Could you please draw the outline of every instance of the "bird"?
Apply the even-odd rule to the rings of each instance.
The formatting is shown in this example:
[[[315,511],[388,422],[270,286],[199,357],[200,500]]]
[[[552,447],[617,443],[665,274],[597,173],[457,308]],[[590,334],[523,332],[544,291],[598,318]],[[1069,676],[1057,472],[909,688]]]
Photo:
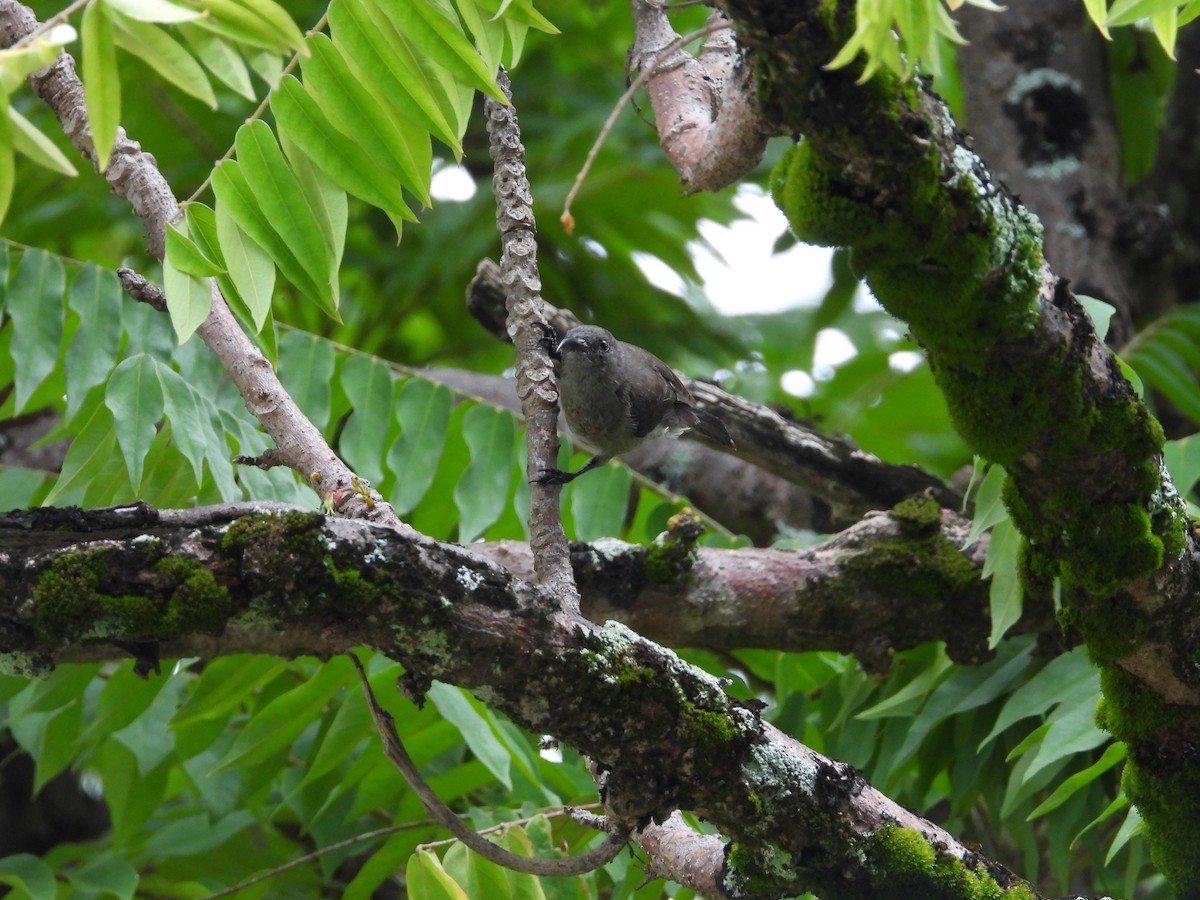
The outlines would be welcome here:
[[[720,418],[699,408],[698,403],[674,371],[656,356],[636,345],[618,340],[607,330],[597,325],[581,325],[570,329],[560,341],[553,327],[538,322],[545,335],[539,341],[554,361],[560,407],[573,434],[599,452],[576,472],[544,468],[534,484],[565,484],[613,458],[665,433],[677,434],[688,429],[697,431],[719,445],[732,448],[734,444]]]

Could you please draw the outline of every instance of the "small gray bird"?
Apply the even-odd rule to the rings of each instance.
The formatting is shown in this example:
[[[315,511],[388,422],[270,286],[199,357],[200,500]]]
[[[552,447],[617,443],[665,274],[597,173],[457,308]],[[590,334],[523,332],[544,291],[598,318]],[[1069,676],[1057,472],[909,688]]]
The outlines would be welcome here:
[[[577,472],[545,468],[534,483],[563,484],[665,432],[678,433],[692,428],[721,446],[735,446],[720,419],[696,407],[696,400],[671,368],[646,350],[618,340],[604,328],[588,325],[573,327],[560,342],[551,326],[541,325],[546,335],[540,340],[554,361],[561,409],[573,434],[600,452]]]

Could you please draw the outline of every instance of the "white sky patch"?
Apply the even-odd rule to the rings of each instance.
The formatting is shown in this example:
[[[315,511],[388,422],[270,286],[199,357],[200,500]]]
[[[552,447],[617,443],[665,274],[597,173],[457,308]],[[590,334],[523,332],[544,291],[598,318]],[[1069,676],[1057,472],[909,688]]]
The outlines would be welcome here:
[[[630,256],[651,284],[667,292],[681,297],[685,296],[686,288],[685,282],[671,267],[655,256],[640,252],[633,252]]]
[[[811,375],[802,370],[795,369],[785,372],[781,378],[781,385],[784,391],[793,396],[800,398],[811,397],[815,389],[815,382]]]
[[[430,190],[431,197],[435,200],[440,201],[461,202],[471,199],[476,191],[476,184],[474,179],[464,167],[450,164],[442,166],[435,171],[431,179]]]
[[[903,372],[910,372],[919,366],[923,360],[923,356],[919,351],[906,350],[895,352],[889,355],[888,360],[890,368],[896,371]]]
[[[707,297],[717,310],[726,315],[776,312],[802,305],[815,305],[831,287],[830,260],[832,250],[799,243],[780,255],[771,253],[774,243],[787,227],[785,218],[768,195],[755,185],[740,187],[734,199],[735,206],[750,217],[727,226],[703,220],[698,228],[719,256],[710,247],[693,244],[692,251]]]

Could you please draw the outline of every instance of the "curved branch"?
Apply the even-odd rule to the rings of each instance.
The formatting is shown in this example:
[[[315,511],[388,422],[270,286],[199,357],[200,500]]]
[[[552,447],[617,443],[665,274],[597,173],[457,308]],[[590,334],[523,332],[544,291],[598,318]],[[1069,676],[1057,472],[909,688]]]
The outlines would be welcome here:
[[[397,732],[391,715],[379,706],[357,654],[350,652],[348,656],[352,659],[374,722],[379,733],[385,753],[402,774],[429,814],[466,846],[489,861],[504,868],[533,875],[563,877],[579,875],[604,865],[616,857],[629,841],[629,829],[611,827],[604,842],[586,853],[576,856],[553,859],[533,858],[517,855],[489,841],[471,828],[452,812],[429,786],[407,752]]]

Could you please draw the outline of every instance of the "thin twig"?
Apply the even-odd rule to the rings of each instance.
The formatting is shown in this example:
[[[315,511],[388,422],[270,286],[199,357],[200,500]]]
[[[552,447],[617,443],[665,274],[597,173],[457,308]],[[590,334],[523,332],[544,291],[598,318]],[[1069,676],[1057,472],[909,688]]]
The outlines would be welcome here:
[[[202,900],[211,900],[232,895],[248,887],[282,874],[291,869],[352,845],[403,831],[434,824],[430,819],[394,825],[353,836],[309,853],[259,874],[249,879],[202,898]]]
[[[75,12],[93,0],[75,0],[71,4],[55,15],[41,24],[31,32],[17,41],[9,48],[14,50],[26,46],[57,25],[65,21]]]
[[[349,652],[383,745],[385,753],[421,800],[427,812],[470,849],[491,862],[508,869],[538,876],[572,876],[582,874],[604,865],[616,857],[628,842],[629,832],[625,828],[612,826],[604,842],[582,855],[555,859],[544,859],[519,856],[492,843],[469,827],[447,807],[425,781],[400,740],[391,715],[380,707],[373,693],[362,665],[356,654]]]
[[[592,819],[600,823],[599,825],[582,822],[575,818],[574,812],[586,809],[600,808],[600,803],[591,803],[576,807],[560,807],[543,809],[532,815],[500,823],[480,829],[477,833],[482,835],[502,831],[515,826],[525,826],[532,822],[539,816],[547,818],[570,817],[579,824],[584,824],[599,831],[605,830],[603,817],[592,814]],[[417,845],[416,851],[435,849],[451,845],[457,842],[458,838],[450,838],[437,841],[428,842]]]
[[[656,54],[650,65],[643,68],[629,86],[615,105],[590,150],[566,198],[562,214],[560,218],[567,233],[572,234],[574,227],[574,220],[570,208],[594,162],[601,148],[615,126],[616,121],[625,105],[633,96],[654,74],[660,64],[669,56],[691,42],[728,28],[730,23],[723,20],[719,22],[712,22],[702,28],[680,37],[673,41]]]

